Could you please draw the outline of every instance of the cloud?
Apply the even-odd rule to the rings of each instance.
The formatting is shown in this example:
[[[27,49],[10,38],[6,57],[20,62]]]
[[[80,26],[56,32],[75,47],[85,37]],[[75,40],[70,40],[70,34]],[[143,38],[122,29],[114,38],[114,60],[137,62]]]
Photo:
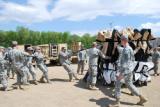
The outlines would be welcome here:
[[[87,33],[92,34],[90,35],[94,35],[98,34],[99,31],[108,30],[110,30],[112,28],[101,28],[101,29],[87,30],[77,30],[71,31],[71,34],[77,34],[81,36]],[[113,26],[112,29],[118,29],[117,30],[121,31],[124,27],[123,27],[119,25],[115,25],[117,26]]]
[[[157,35],[155,36],[160,36],[160,32],[159,34],[160,28],[160,22],[155,23],[147,22],[148,23],[141,24],[140,28],[151,28],[153,32],[153,34]]]
[[[94,19],[99,16],[104,16],[121,15],[145,15],[149,17],[155,18],[156,17],[160,18],[160,11],[159,0],[120,0],[82,0],[78,1],[74,0],[61,0],[57,1],[55,6],[52,11],[52,15],[53,14],[57,15],[53,18],[64,18],[68,20],[76,21],[83,20],[90,20]]]
[[[52,15],[53,14],[57,15],[53,18],[61,18],[63,17],[67,19],[68,20],[76,21],[79,20],[90,20],[94,19],[98,16],[103,14],[104,12],[106,15],[110,15],[110,13],[103,10],[103,7],[101,7],[101,3],[97,0],[82,0],[78,1],[74,0],[59,0],[55,5],[55,6],[52,11]]]
[[[91,34],[92,35],[96,35],[97,34],[99,30],[75,30],[70,32],[72,33],[70,34],[76,34],[82,36],[87,33]]]
[[[52,18],[51,14],[49,13],[47,7],[51,1],[49,0],[28,0],[26,5],[23,5],[11,2],[2,2],[0,5],[1,8],[0,13],[0,20],[15,21],[24,23],[28,23],[39,22],[51,20]]]
[[[0,2],[0,20],[3,21],[15,21],[23,23],[31,23],[47,21],[51,20],[55,20],[60,18],[66,20],[74,21],[91,20],[95,19],[99,16],[104,16],[125,15],[144,15],[148,17],[160,19],[160,11],[159,0],[27,0],[27,2],[22,4],[20,4],[13,2],[2,0]]]

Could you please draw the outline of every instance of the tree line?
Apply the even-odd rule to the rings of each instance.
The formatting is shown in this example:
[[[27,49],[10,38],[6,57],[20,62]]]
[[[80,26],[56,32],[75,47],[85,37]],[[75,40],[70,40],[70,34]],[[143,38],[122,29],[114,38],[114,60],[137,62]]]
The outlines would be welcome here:
[[[69,32],[58,32],[46,31],[48,32],[41,31],[43,32],[38,31],[34,31],[24,27],[18,27],[17,26],[16,31],[6,31],[0,30],[0,45],[5,47],[9,47],[11,45],[11,41],[16,41],[21,45],[28,44],[32,44],[33,46],[37,45],[53,43],[57,44],[60,43],[67,43],[70,49],[71,44],[74,42],[82,42],[86,48],[88,48],[92,45],[90,44],[96,40],[96,36],[95,35],[91,35],[87,33],[82,36],[74,34],[72,34]]]

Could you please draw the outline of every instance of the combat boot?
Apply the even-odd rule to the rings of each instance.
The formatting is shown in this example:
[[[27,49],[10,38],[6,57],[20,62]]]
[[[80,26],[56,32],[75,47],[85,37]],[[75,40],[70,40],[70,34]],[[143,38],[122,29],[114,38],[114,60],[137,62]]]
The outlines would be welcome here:
[[[23,88],[22,85],[18,85],[19,89],[24,90],[25,90],[24,86]]]
[[[131,92],[131,93],[128,94],[132,96],[133,96],[135,95]]]
[[[44,77],[43,75],[40,79],[41,84],[42,83],[45,83]]]
[[[47,83],[51,84],[51,82],[48,77],[47,75],[45,78],[47,82]]]
[[[91,86],[88,82],[86,85],[87,90],[88,89],[92,88],[91,87]]]
[[[14,89],[18,89],[18,85],[13,85],[12,88]]]
[[[73,82],[73,77],[72,73],[69,73],[69,82]]]
[[[88,88],[91,90],[100,90],[96,87],[94,86],[96,85],[90,85],[92,86]]]
[[[91,85],[87,85],[87,88],[91,90],[92,88],[92,86]]]
[[[12,75],[11,79],[16,79],[13,77],[15,77],[14,73],[12,73]]]
[[[73,77],[71,77],[72,79],[74,76],[75,80],[80,80],[74,72],[72,75]]]
[[[147,103],[147,99],[145,98],[141,95],[139,96],[140,100],[137,104],[138,105],[143,105],[146,101]]]
[[[2,91],[7,91],[7,87],[2,87]]]
[[[80,80],[77,76],[75,79],[76,80]]]
[[[116,98],[116,102],[114,104],[110,104],[106,107],[120,107],[120,98]]]
[[[69,79],[69,82],[74,82],[74,80],[73,79]]]
[[[35,79],[33,82],[33,84],[38,85],[38,83]]]
[[[51,84],[53,83],[49,80],[47,80],[48,85],[49,84]]]
[[[21,87],[18,89],[25,91],[29,89],[28,87]]]

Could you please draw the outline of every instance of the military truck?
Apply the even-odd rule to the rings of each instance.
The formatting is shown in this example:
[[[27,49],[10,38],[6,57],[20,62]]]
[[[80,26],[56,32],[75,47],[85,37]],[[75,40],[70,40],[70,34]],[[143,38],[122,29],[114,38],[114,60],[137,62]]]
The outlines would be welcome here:
[[[47,63],[56,64],[60,65],[59,58],[59,52],[60,52],[62,47],[65,47],[71,54],[72,52],[72,55],[70,59],[72,63],[77,63],[78,59],[77,56],[77,52],[80,50],[81,46],[81,42],[74,42],[71,46],[71,50],[68,50],[67,47],[68,47],[66,43],[62,43],[58,44],[52,43],[48,44],[36,45],[39,46],[41,49],[42,53],[44,56],[44,61]],[[24,47],[25,51],[27,48],[27,47],[32,46],[31,44],[26,44]],[[36,46],[33,46],[34,49]]]
[[[61,44],[57,44],[52,43],[48,44],[38,45],[41,49],[42,53],[43,53],[45,61],[47,62],[48,61],[52,64],[60,64],[59,61],[59,52],[60,52],[62,47],[65,47],[67,50],[67,44],[65,43]]]

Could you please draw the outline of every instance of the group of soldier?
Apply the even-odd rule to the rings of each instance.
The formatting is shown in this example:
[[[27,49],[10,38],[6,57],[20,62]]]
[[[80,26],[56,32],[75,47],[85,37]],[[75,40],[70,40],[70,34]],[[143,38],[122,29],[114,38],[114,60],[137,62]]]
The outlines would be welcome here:
[[[41,52],[41,51],[40,47],[36,47],[35,51],[33,54],[33,49],[32,47],[28,47],[26,51],[20,51],[22,50],[18,49],[18,45],[17,41],[12,41],[12,46],[7,49],[3,48],[5,47],[0,47],[0,81],[3,87],[2,86],[2,90],[7,91],[9,87],[8,86],[8,82],[10,75],[11,71],[12,73],[12,78],[14,78],[15,73],[16,75],[17,80],[13,87],[14,88],[24,89],[26,88],[25,86],[29,85],[29,76],[31,73],[32,77],[32,81],[30,81],[36,85],[38,84],[38,83],[36,79],[36,75],[34,67],[32,64],[32,59],[34,58],[35,61],[37,66],[43,73],[42,77],[40,78],[40,82],[45,82],[44,78],[45,80],[46,78],[47,83],[50,83],[50,81],[48,77],[48,70],[45,64],[44,63],[43,55]]]
[[[134,53],[133,49],[129,46],[128,41],[128,37],[126,36],[121,36],[121,45],[120,43],[117,47],[119,53],[119,57],[117,63],[117,67],[118,71],[116,75],[117,81],[116,79],[115,86],[115,92],[114,96],[116,99],[116,100],[115,104],[111,104],[107,106],[112,107],[119,107],[120,105],[120,101],[122,80],[123,78],[125,82],[124,82],[125,84],[131,92],[132,95],[134,95],[138,96],[140,100],[137,104],[138,105],[143,105],[147,100],[138,90],[133,84],[133,73],[131,69],[132,67],[133,61],[135,61]],[[92,90],[96,90],[99,88],[96,88],[97,75],[98,71],[97,72],[98,64],[98,58],[101,57],[104,59],[110,59],[110,57],[106,56],[101,50],[97,49],[97,45],[95,42],[92,44],[92,48],[88,49],[87,51],[89,58],[88,66],[89,65],[88,71],[87,84],[87,88]],[[78,56],[78,68],[77,73],[79,73],[79,69],[81,68],[81,72],[83,75],[85,57],[86,53],[85,53],[86,51],[82,49],[82,51],[79,51]],[[153,57],[152,59],[155,65],[154,69],[155,73],[155,74],[159,75],[157,71],[158,69],[158,58],[160,58],[160,55],[156,49],[154,49],[154,52],[152,56]]]
[[[34,67],[32,64],[32,60],[34,59],[38,68],[44,73],[40,79],[40,82],[44,82],[51,83],[48,76],[48,70],[44,62],[43,53],[42,55],[40,47],[36,47],[34,54],[33,51],[34,51],[32,47],[28,47],[26,52],[19,50],[17,46],[19,44],[15,41],[12,42],[12,47],[6,50],[5,51],[3,47],[0,47],[0,80],[2,85],[3,85],[2,89],[5,91],[8,87],[8,78],[10,75],[10,71],[12,71],[12,76],[14,76],[14,72],[17,76],[17,81],[14,87],[15,88],[24,89],[24,86],[29,84],[29,76],[31,73],[32,77],[32,81],[36,86],[38,83],[36,79],[36,75]],[[101,50],[97,49],[97,44],[98,43],[94,42],[91,48],[86,51],[82,45],[82,49],[78,52],[78,63],[77,73],[75,72],[74,71],[71,66],[71,63],[69,59],[71,57],[70,53],[68,53],[65,47],[62,47],[62,48],[59,54],[61,64],[67,72],[69,77],[69,81],[72,82],[74,77],[76,80],[80,80],[79,79],[76,73],[83,74],[85,63],[88,54],[89,59],[88,64],[88,74],[89,74],[87,78],[87,88],[93,90],[97,90],[96,85],[95,87],[97,80],[97,74],[98,60],[99,56],[105,59],[110,59],[110,57],[106,56]],[[117,63],[118,67],[118,71],[119,71],[116,76],[117,77],[117,81],[115,83],[115,93],[116,103],[113,105],[109,105],[109,107],[118,107],[120,106],[121,84],[121,80],[124,79],[125,83],[125,84],[131,92],[133,94],[139,97],[140,101],[136,104],[141,105],[143,105],[148,100],[144,97],[143,97],[141,93],[139,93],[138,89],[133,85],[132,78],[132,73],[131,69],[130,69],[134,60],[134,53],[131,47],[129,46],[128,41],[128,37],[126,36],[122,36],[121,39],[121,45],[123,46],[118,45],[117,48],[120,54]],[[156,62],[154,63],[157,63],[157,58],[155,58]],[[157,71],[158,67],[156,67]],[[81,73],[80,73],[80,69],[81,69]]]

